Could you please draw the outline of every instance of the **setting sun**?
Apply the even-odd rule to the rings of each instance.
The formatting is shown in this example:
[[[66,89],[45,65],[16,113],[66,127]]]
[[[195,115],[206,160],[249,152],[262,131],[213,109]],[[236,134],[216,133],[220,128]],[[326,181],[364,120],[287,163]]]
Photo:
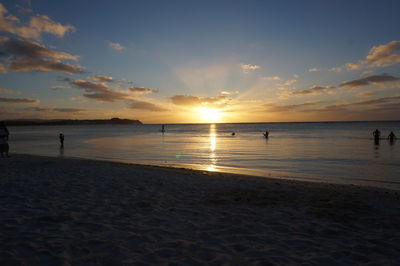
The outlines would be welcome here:
[[[198,114],[201,121],[204,122],[208,123],[210,122],[214,123],[215,122],[220,122],[222,117],[220,110],[212,108],[203,107],[198,109]]]

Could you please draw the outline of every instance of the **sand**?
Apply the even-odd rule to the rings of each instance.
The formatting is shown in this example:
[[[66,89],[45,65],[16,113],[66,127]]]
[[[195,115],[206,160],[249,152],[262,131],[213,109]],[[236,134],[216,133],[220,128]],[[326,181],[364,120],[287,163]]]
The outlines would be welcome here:
[[[0,265],[238,265],[400,265],[400,191],[346,185],[316,183],[203,172],[199,171],[86,160],[19,155],[0,159]]]

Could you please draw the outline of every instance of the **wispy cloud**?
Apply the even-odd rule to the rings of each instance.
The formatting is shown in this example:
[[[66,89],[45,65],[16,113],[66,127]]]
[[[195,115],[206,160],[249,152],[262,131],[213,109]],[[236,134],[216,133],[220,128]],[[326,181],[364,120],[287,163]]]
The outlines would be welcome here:
[[[110,47],[115,50],[118,51],[122,51],[126,49],[124,46],[117,42],[110,42],[108,43],[109,47]]]
[[[392,82],[400,80],[400,78],[389,75],[374,75],[368,77],[354,80],[346,82],[341,83],[339,86],[341,87],[345,87],[354,89],[372,84],[374,84],[374,85],[383,83],[388,82]]]
[[[73,80],[65,77],[63,81],[68,82],[71,87],[81,89],[86,91],[85,97],[93,99],[100,101],[113,102],[119,100],[127,99],[128,95],[111,89],[106,82],[97,82],[85,80]]]
[[[391,96],[378,98],[369,100],[360,101],[356,101],[348,103],[342,104],[339,106],[353,106],[368,105],[373,105],[387,103],[397,100],[400,100],[400,95],[394,95],[396,96]]]
[[[0,64],[0,73],[6,73],[8,71],[6,67],[6,66],[1,63]]]
[[[317,68],[311,68],[307,70],[310,72],[318,72],[322,70],[318,68]]]
[[[342,71],[342,67],[333,67],[328,70],[331,72],[337,72],[338,73]]]
[[[13,91],[8,89],[0,88],[0,93],[8,94],[12,94],[13,92]]]
[[[172,97],[171,96],[171,100],[175,105],[188,106],[206,106],[221,107],[226,105],[226,104],[232,99],[226,96],[206,97],[191,96],[185,95],[176,95]]]
[[[262,79],[270,81],[277,81],[281,79],[279,76],[266,76],[268,77],[263,77]]]
[[[66,33],[71,31],[75,31],[75,27],[71,25],[63,25],[57,22],[53,21],[50,17],[43,15],[36,15],[32,16],[27,24],[23,25],[17,17],[9,13],[7,9],[0,2],[0,31],[1,31],[16,35],[20,37],[39,40],[42,33],[46,33],[54,35],[59,37],[63,37]]]
[[[55,86],[51,86],[50,89],[53,90],[61,90],[67,88],[66,86],[56,85]]]
[[[75,65],[64,63],[59,59],[77,60],[80,57],[63,52],[53,51],[38,43],[26,40],[17,39],[5,37],[0,37],[0,51],[2,55],[1,59],[7,64],[3,66],[8,70],[19,72],[40,71],[61,72],[70,74],[81,73],[83,72],[83,67]]]
[[[227,96],[228,95],[235,95],[239,94],[239,91],[221,91],[221,95]]]
[[[377,94],[379,92],[375,91],[364,91],[366,92],[361,92],[356,95],[358,97],[363,98],[373,96]]]
[[[113,82],[113,77],[109,76],[101,75],[92,75],[94,76],[90,76],[89,78],[96,81],[105,82]]]
[[[0,102],[14,104],[37,104],[41,101],[35,99],[17,98],[8,98],[0,97]]]
[[[168,109],[161,107],[155,104],[149,102],[136,100],[132,100],[128,107],[132,109],[138,109],[150,111],[157,112],[167,111]]]
[[[292,80],[288,80],[283,82],[277,85],[281,86],[286,87],[288,86],[291,86],[298,81],[295,79]]]
[[[390,96],[367,100],[355,101],[345,103],[341,103],[324,106],[320,108],[308,109],[302,111],[307,112],[333,112],[344,111],[348,113],[355,108],[361,110],[367,111],[368,110],[375,110],[381,108],[386,105],[395,105],[400,106],[398,103],[393,103],[400,100],[400,95],[396,95],[394,96]]]
[[[72,108],[58,108],[40,107],[26,107],[28,108],[24,108],[24,110],[38,112],[53,112],[70,113],[75,113],[85,111],[84,109]]]
[[[269,104],[265,104],[264,106],[268,112],[288,112],[297,111],[305,107],[313,106],[317,104],[317,102],[308,102],[306,103],[297,104],[283,105]]]
[[[337,88],[334,86],[320,86],[316,85],[308,89],[297,91],[287,92],[283,92],[282,95],[284,97],[292,96],[309,95],[317,95],[326,92],[332,92],[332,89]]]
[[[251,71],[257,70],[261,68],[259,65],[243,64],[241,64],[241,67],[244,73],[249,73]]]
[[[357,63],[350,63],[346,64],[347,69],[354,70],[366,67],[372,67],[377,68],[382,67],[386,67],[400,63],[400,41],[391,41],[389,43],[372,47],[365,59],[362,60]]]
[[[131,87],[127,89],[131,90],[130,91],[136,94],[145,94],[156,93],[159,91],[156,89],[141,87]]]

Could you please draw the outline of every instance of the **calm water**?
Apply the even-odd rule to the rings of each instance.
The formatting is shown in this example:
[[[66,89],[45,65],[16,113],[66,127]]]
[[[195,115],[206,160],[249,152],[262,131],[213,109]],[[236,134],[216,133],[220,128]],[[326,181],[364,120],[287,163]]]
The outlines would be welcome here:
[[[400,136],[400,122],[376,122],[330,123],[270,123],[248,124],[226,124],[166,125],[166,134],[160,134],[161,125],[98,126],[48,126],[26,127],[9,127],[11,152],[52,156],[78,157],[85,158],[192,168],[213,171],[222,171],[267,176],[370,185],[400,189],[400,140],[392,144],[385,139],[381,140],[379,145],[375,145],[371,133],[377,127],[385,138],[392,129],[397,136]],[[65,149],[59,149],[58,135],[62,131],[65,136]],[[265,139],[261,133],[270,130],[270,139]],[[231,136],[231,132],[236,132],[236,136]]]

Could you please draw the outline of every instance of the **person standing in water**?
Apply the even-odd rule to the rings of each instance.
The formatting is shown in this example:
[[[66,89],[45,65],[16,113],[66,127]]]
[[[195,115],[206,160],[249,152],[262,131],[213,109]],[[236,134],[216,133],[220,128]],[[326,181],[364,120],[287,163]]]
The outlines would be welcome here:
[[[1,158],[2,156],[3,158],[5,153],[5,157],[10,157],[9,154],[9,147],[8,142],[9,132],[4,122],[0,122],[0,148]]]
[[[392,130],[388,136],[388,138],[390,142],[394,142],[394,141],[396,138],[395,134],[393,132]]]
[[[381,132],[377,129],[373,132],[373,135],[375,142],[379,142]]]
[[[63,133],[60,133],[59,136],[60,144],[62,149],[64,146],[64,137]]]
[[[268,138],[269,136],[269,131],[266,131],[264,134],[265,138]]]

